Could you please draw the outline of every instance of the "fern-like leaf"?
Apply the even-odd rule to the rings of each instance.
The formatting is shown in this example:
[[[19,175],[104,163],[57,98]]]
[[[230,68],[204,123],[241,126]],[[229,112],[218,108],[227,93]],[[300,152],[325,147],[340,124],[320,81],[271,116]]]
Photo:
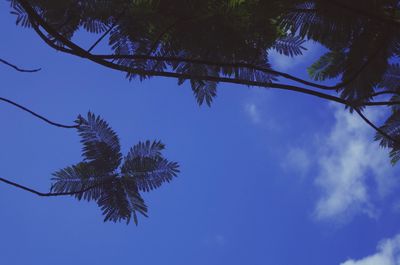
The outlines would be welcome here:
[[[144,201],[140,195],[134,182],[130,181],[125,178],[123,179],[119,178],[114,180],[113,182],[109,184],[102,194],[100,198],[97,202],[103,213],[105,222],[108,221],[119,222],[125,220],[128,224],[133,214],[135,224],[137,224],[137,219],[136,210],[140,213],[145,216],[147,216],[147,207],[144,202]]]
[[[127,177],[133,178],[140,191],[149,191],[160,187],[163,183],[171,181],[179,172],[179,165],[175,162],[170,162],[161,156],[160,151],[165,147],[159,142],[154,142],[150,145],[149,140],[145,143],[139,143],[131,149],[124,161],[121,171],[122,174]]]
[[[96,169],[87,163],[79,163],[79,164],[68,167],[60,170],[54,173],[52,179],[54,182],[51,187],[51,191],[58,193],[70,193],[77,192],[73,196],[79,200],[83,199],[88,201],[93,200],[98,200],[103,190],[104,185],[116,177],[113,175],[103,175],[95,170]]]
[[[218,83],[209,81],[197,80],[192,79],[190,83],[191,83],[192,90],[194,94],[198,104],[201,105],[205,102],[210,107],[212,102],[215,97],[216,97],[217,93],[217,84]]]
[[[78,132],[82,139],[81,141],[84,146],[83,149],[83,153],[85,160],[93,165],[98,171],[111,172],[115,170],[120,164],[122,157],[120,150],[120,146],[118,137],[105,121],[98,116],[96,117],[93,113],[89,112],[87,118],[79,117],[81,124],[78,128]]]
[[[309,67],[307,69],[309,76],[313,79],[317,81],[322,81],[328,79],[334,78],[341,74],[344,70],[343,67],[345,59],[345,53],[341,51],[332,51],[324,54],[315,62]]]
[[[396,63],[394,64],[390,64],[387,69],[385,74],[384,74],[382,79],[378,86],[386,90],[400,90],[400,64]]]
[[[305,42],[305,40],[298,36],[291,35],[287,35],[289,36],[282,37],[276,40],[273,46],[272,45],[272,49],[276,50],[279,54],[283,54],[283,55],[292,57],[300,55],[304,54],[303,53],[303,51],[307,50],[303,45]]]

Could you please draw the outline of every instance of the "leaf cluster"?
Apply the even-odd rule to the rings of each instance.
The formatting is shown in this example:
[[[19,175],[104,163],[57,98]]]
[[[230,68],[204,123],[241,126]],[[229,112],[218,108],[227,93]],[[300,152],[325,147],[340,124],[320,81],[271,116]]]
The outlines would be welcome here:
[[[125,220],[128,224],[133,216],[134,223],[138,223],[137,212],[147,217],[147,207],[140,193],[150,191],[159,187],[166,182],[170,182],[179,172],[179,165],[175,162],[171,162],[164,158],[161,152],[165,147],[160,141],[152,141],[140,142],[131,148],[128,154],[122,158],[118,136],[103,119],[89,112],[86,118],[79,116],[77,122],[79,123],[78,132],[82,139],[84,160],[78,164],[70,166],[55,172],[53,176],[52,192],[61,193],[74,193],[72,196],[79,200],[95,201],[102,210],[105,221],[119,222]]]

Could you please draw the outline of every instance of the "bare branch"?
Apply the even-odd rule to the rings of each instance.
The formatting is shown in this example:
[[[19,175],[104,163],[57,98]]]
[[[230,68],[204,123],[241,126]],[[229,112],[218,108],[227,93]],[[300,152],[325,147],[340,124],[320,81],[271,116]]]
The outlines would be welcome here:
[[[42,116],[23,106],[8,99],[1,97],[0,96],[0,101],[2,101],[10,104],[29,113],[34,116],[44,121],[49,124],[57,127],[70,129],[71,128],[77,128],[81,125],[80,123],[76,125],[65,125],[51,121],[48,119]]]
[[[5,60],[0,58],[0,63],[2,63],[16,70],[17,71],[21,72],[30,73],[37,72],[41,70],[41,68],[29,70],[25,69],[22,69],[15,65]]]
[[[398,141],[386,133],[378,127],[365,116],[362,112],[362,111],[357,108],[354,109],[363,120],[371,127],[377,132],[389,140],[398,145],[399,143]]]

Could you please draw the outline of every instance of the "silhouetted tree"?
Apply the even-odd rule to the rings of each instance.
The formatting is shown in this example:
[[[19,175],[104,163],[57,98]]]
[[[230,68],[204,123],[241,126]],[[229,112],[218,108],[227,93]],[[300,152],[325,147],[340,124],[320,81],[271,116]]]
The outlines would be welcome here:
[[[351,111],[359,114],[363,120],[377,131],[376,138],[383,146],[391,149],[390,155],[394,164],[400,159],[400,78],[400,0],[353,0],[316,0],[310,1],[288,0],[275,1],[245,0],[77,0],[54,1],[34,0],[10,0],[12,12],[16,17],[16,23],[24,27],[31,27],[46,44],[59,51],[80,57],[112,69],[125,72],[129,80],[136,78],[142,80],[156,76],[176,78],[179,85],[189,80],[198,104],[210,104],[217,93],[217,85],[221,82],[288,90],[311,95],[342,104]],[[159,153],[162,145],[158,142],[140,143],[131,150],[119,171],[121,159],[117,138],[105,122],[89,113],[87,120],[80,118],[81,123],[78,129],[83,137],[85,161],[55,173],[54,191],[61,193],[71,193],[78,198],[93,199],[102,207],[107,220],[128,220],[137,211],[145,215],[145,206],[137,190],[149,190],[172,178],[177,172],[177,164],[166,162]],[[325,46],[329,51],[307,69],[313,82],[273,69],[268,61],[269,51],[274,50],[285,56],[302,56],[306,40],[314,40]],[[392,113],[381,128],[376,126],[362,113],[367,106],[391,106]],[[89,48],[80,46],[74,34],[79,28],[100,36]],[[108,37],[109,53],[95,53],[98,44]],[[319,83],[328,79],[340,79],[339,83],[329,86]],[[154,175],[161,167],[165,175]],[[294,81],[299,85],[288,85],[287,80]],[[94,144],[95,137],[105,137]],[[100,131],[95,133],[88,128]],[[92,185],[96,187],[86,191]]]
[[[139,191],[148,192],[159,187],[166,182],[170,182],[179,172],[179,165],[175,162],[170,162],[162,156],[161,151],[166,147],[159,141],[152,141],[140,142],[131,148],[129,152],[124,158],[120,152],[119,138],[106,122],[89,111],[86,119],[81,116],[75,121],[76,125],[64,125],[53,122],[16,103],[4,98],[0,99],[30,113],[52,125],[63,128],[76,128],[82,139],[83,148],[82,153],[84,160],[78,164],[70,166],[53,173],[53,183],[49,193],[43,193],[2,178],[0,181],[40,196],[48,197],[55,196],[73,196],[79,200],[83,199],[96,202],[103,212],[104,220],[116,222],[125,220],[128,224],[132,216],[136,225],[138,223],[137,212],[147,217],[147,207]]]

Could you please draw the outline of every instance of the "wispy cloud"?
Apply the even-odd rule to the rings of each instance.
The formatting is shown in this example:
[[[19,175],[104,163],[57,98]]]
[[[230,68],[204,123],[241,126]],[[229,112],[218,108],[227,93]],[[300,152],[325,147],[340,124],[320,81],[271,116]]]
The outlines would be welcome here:
[[[390,190],[394,184],[392,176],[392,167],[388,159],[387,151],[379,147],[377,143],[372,141],[373,130],[366,125],[358,116],[349,114],[348,112],[342,109],[336,108],[335,113],[335,124],[329,135],[319,141],[320,146],[318,151],[319,155],[318,160],[319,171],[316,181],[317,186],[322,190],[322,197],[318,200],[315,211],[316,219],[346,218],[350,217],[357,213],[364,213],[372,217],[375,215],[370,192],[375,191],[381,196],[386,195]],[[371,189],[367,184],[367,177],[372,177],[376,185],[376,189]],[[376,112],[369,112],[368,115],[374,120],[383,114]]]
[[[281,164],[281,166],[284,170],[288,171],[292,171],[301,176],[304,176],[309,173],[310,168],[312,161],[311,162],[310,154],[304,149],[297,147],[293,147],[288,150],[288,151],[286,156],[284,160]]]
[[[250,119],[254,124],[259,124],[261,121],[261,115],[259,110],[256,104],[254,103],[247,103],[244,107],[245,112],[246,112]]]
[[[303,174],[311,174],[315,180],[315,184],[320,193],[312,215],[318,220],[326,220],[340,222],[348,221],[357,214],[365,214],[374,219],[379,212],[375,204],[391,192],[397,183],[394,177],[393,168],[389,161],[387,150],[382,149],[373,139],[374,131],[355,114],[351,114],[342,108],[331,106],[334,113],[334,120],[332,128],[327,134],[315,136],[311,143],[303,148],[289,148],[284,164],[285,167]],[[383,117],[383,112],[370,111],[366,113],[373,121]]]
[[[369,256],[356,260],[350,259],[340,264],[341,265],[400,265],[400,235],[398,235],[393,238],[381,241],[378,245],[377,252]]]

